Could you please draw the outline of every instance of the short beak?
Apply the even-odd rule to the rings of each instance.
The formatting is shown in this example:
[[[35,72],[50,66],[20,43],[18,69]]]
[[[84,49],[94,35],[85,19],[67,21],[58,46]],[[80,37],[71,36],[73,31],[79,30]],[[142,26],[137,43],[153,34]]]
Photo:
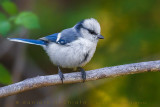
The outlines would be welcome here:
[[[104,39],[105,38],[101,35],[98,35],[99,40],[100,39]]]

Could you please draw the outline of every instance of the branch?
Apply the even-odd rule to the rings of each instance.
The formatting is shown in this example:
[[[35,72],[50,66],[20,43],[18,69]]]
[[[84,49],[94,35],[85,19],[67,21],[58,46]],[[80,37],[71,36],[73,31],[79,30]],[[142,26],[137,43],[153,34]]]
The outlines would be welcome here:
[[[108,67],[103,68],[94,70],[86,71],[87,76],[86,81],[90,81],[104,78],[120,76],[125,75],[139,73],[155,71],[160,71],[160,59],[159,61],[155,61],[143,62],[130,64],[122,65],[118,66]],[[6,86],[0,88],[0,98],[16,94],[29,90],[30,90],[46,86],[48,86],[62,84],[62,83],[58,75],[50,75],[46,76],[38,76],[33,78],[27,79],[23,81]],[[66,84],[73,83],[77,83],[82,82],[81,75],[81,73],[80,72],[76,72],[74,73],[68,73],[64,74],[65,79],[64,79],[63,83]]]

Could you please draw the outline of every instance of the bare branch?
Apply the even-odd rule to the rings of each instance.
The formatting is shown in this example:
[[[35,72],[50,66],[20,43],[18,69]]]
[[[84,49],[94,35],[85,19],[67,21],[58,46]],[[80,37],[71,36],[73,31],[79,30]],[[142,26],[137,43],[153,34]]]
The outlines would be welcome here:
[[[104,78],[113,77],[124,75],[139,73],[155,71],[159,71],[160,69],[160,61],[150,61],[148,62],[143,62],[130,64],[122,65],[118,66],[108,67],[103,68],[94,70],[86,71],[87,76],[86,81],[88,81],[100,79]],[[23,81],[13,84],[3,87],[0,88],[0,98],[12,95],[23,92],[28,90],[32,90],[33,89],[42,87],[47,86],[62,84],[62,83],[58,75],[49,75],[47,76],[38,76],[33,78],[27,79]],[[76,72],[74,73],[68,73],[64,74],[65,79],[63,80],[64,84],[75,83],[82,82],[81,75],[81,73],[80,72]]]

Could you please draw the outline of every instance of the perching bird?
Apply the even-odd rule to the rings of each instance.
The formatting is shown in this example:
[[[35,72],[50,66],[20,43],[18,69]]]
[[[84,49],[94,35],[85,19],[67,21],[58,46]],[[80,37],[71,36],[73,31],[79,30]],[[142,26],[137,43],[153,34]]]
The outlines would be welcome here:
[[[89,62],[93,56],[93,55],[95,52],[98,40],[100,39],[104,39],[104,38],[100,33],[101,30],[100,25],[96,19],[93,18],[87,19],[81,21],[74,26],[74,27],[63,30],[59,33],[57,33],[44,37],[41,38],[37,40],[28,39],[14,38],[7,38],[11,41],[26,43],[31,44],[38,45],[42,46],[47,53],[54,65],[58,66],[58,73],[63,84],[63,82],[64,76],[60,69],[60,67],[65,68],[76,68],[81,71],[83,82],[84,82],[86,78],[86,74],[83,68],[81,68]]]

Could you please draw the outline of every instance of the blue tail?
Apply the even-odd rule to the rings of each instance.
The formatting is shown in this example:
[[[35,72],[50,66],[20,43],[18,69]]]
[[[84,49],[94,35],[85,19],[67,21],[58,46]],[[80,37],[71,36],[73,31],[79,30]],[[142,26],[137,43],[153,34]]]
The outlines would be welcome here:
[[[41,40],[36,40],[28,39],[14,38],[8,38],[8,40],[12,41],[25,43],[37,45],[42,45],[40,46],[46,45],[46,42]]]

